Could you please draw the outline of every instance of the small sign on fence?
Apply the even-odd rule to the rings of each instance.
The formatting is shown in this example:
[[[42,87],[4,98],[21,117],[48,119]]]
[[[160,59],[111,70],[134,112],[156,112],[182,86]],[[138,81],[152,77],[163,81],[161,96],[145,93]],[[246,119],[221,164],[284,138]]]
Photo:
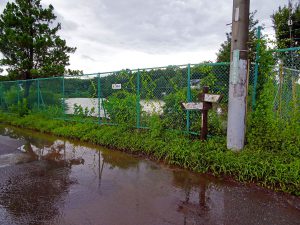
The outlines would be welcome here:
[[[120,90],[122,87],[122,85],[120,84],[112,84],[112,89],[116,90]]]

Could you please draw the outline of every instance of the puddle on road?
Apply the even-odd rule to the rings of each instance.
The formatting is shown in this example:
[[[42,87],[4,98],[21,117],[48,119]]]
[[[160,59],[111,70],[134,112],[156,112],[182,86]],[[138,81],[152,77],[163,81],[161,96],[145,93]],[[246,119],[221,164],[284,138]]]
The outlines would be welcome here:
[[[127,154],[95,146],[67,140],[26,130],[0,126],[0,224],[73,224],[133,225],[148,224],[176,224],[180,225],[197,224],[285,224],[298,224],[300,220],[300,198],[270,192],[265,190],[231,182],[227,182],[204,175],[195,174],[185,170],[173,168],[146,160],[137,158]]]
[[[30,155],[19,153],[14,153],[10,154],[0,155],[0,168],[10,166],[16,164],[27,163],[34,160],[29,156]]]

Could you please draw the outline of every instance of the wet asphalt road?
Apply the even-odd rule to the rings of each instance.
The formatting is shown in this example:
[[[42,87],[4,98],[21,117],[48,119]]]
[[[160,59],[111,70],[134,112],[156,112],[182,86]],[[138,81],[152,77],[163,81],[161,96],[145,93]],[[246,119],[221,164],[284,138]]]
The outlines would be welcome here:
[[[205,225],[220,224],[257,224],[290,225],[300,224],[300,199],[298,198],[268,191],[257,187],[230,182],[204,175],[195,174],[185,170],[170,167],[143,159],[137,158],[127,154],[77,142],[68,141],[51,136],[43,135],[35,132],[0,126],[0,224],[7,225],[18,224],[85,225],[139,225],[166,224],[184,225],[201,224]]]

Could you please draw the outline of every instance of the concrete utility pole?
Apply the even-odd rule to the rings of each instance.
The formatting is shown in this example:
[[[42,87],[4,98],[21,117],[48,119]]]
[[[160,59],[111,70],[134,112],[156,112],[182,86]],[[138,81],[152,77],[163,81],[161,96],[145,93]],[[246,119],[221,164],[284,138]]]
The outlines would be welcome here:
[[[227,137],[227,148],[236,151],[242,150],[244,146],[246,122],[246,115],[247,93],[247,63],[248,49],[247,45],[249,34],[249,16],[250,0],[233,0],[232,29],[231,56],[229,91],[228,118]]]

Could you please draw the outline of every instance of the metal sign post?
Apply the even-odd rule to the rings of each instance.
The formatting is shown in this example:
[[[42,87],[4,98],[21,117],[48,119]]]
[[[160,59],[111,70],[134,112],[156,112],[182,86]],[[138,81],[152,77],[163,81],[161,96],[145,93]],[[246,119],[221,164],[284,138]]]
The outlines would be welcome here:
[[[200,102],[195,102],[181,103],[182,107],[186,110],[198,110],[202,112],[202,122],[200,139],[202,140],[206,140],[207,139],[208,129],[208,112],[212,107],[212,103],[219,103],[222,97],[221,95],[215,94],[208,94],[209,88],[205,86],[204,88],[203,86],[203,92],[199,94],[198,98]]]

